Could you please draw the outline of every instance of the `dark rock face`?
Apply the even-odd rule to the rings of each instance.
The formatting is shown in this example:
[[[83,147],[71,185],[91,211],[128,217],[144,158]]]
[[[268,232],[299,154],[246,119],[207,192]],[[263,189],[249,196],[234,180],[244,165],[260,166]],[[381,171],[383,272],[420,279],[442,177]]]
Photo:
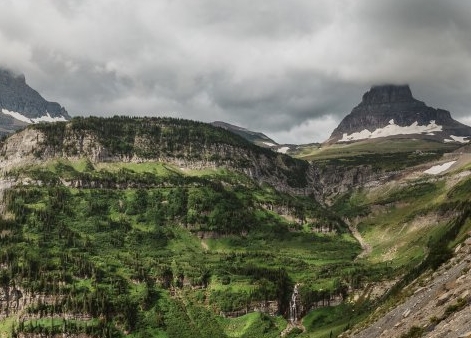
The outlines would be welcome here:
[[[363,96],[362,103],[367,105],[380,104],[384,104],[406,102],[415,102],[422,103],[413,98],[411,91],[408,85],[385,85],[383,86],[373,86],[370,91],[366,92]]]
[[[63,117],[66,119],[71,119],[66,111],[59,103],[46,101],[39,93],[26,84],[24,75],[16,75],[12,72],[4,69],[0,69],[0,110],[5,109],[9,111],[16,112],[28,118],[39,118],[48,114],[53,118]],[[14,127],[22,124],[10,116],[2,114],[0,114],[0,124],[2,129],[8,129],[8,126]]]
[[[416,123],[421,126],[429,125],[433,120],[438,125],[443,127],[441,132],[422,134],[422,137],[433,138],[442,141],[451,135],[460,136],[471,136],[471,127],[462,124],[452,119],[450,112],[445,110],[428,107],[425,103],[414,98],[408,85],[383,85],[379,86],[374,86],[367,92],[363,95],[362,102],[352,110],[350,114],[345,117],[334,131],[327,143],[334,143],[342,139],[344,133],[349,134],[360,132],[366,129],[371,132],[389,125],[392,119],[397,126],[406,127]]]

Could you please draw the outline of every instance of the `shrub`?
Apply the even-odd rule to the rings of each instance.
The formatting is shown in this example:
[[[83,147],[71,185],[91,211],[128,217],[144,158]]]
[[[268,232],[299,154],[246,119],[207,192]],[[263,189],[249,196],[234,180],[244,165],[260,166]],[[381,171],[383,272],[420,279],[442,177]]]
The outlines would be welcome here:
[[[418,338],[422,336],[424,332],[424,329],[420,327],[414,326],[412,327],[411,327],[409,331],[401,336],[401,338]]]

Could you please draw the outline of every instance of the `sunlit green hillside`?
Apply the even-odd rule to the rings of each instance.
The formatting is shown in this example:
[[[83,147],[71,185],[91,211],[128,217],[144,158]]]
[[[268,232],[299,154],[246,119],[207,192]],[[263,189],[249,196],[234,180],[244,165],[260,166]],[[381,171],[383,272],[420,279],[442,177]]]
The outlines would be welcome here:
[[[66,123],[32,126],[4,141],[2,153],[0,240],[0,333],[8,337],[70,336],[83,337],[279,337],[282,333],[289,337],[325,337],[336,336],[362,321],[384,302],[395,302],[400,287],[426,270],[433,269],[450,257],[454,245],[463,239],[471,227],[469,163],[455,155],[458,165],[445,175],[425,175],[417,165],[428,166],[456,146],[400,140],[394,147],[391,142],[361,143],[322,149],[302,155],[312,163],[258,147],[220,128],[186,120],[114,117],[110,119],[78,118]],[[357,165],[368,166],[364,179],[378,172],[395,172],[395,177],[387,182],[345,186],[329,190],[329,205],[321,194],[329,188],[322,175],[339,175]],[[294,315],[291,302],[294,294],[296,302]]]

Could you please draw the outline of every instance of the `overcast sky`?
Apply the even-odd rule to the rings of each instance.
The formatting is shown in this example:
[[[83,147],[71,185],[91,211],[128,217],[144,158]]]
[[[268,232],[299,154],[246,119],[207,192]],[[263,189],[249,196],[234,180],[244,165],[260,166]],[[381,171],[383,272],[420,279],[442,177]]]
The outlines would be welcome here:
[[[325,140],[344,116],[361,101],[362,94],[374,84],[392,83],[399,84],[409,83],[415,97],[433,107],[448,109],[456,119],[471,125],[471,0],[263,0],[185,0],[0,0],[0,64],[25,74],[27,82],[47,99],[61,104],[74,116],[127,114],[131,115],[172,116],[204,121],[221,120],[264,133],[281,143],[306,143]]]

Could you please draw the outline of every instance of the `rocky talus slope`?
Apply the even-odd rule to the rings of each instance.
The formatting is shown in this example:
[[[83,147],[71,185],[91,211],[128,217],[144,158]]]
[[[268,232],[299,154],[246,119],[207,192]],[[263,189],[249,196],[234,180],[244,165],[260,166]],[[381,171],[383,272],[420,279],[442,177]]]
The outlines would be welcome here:
[[[376,311],[372,317],[376,319],[366,328],[344,333],[341,337],[369,338],[374,337],[398,337],[410,335],[414,332],[421,333],[421,337],[436,338],[442,337],[453,338],[471,337],[471,232],[466,241],[462,244],[456,247],[454,257],[435,271],[420,277],[405,288],[406,297],[403,303],[389,310],[386,314],[382,314],[382,309]]]

